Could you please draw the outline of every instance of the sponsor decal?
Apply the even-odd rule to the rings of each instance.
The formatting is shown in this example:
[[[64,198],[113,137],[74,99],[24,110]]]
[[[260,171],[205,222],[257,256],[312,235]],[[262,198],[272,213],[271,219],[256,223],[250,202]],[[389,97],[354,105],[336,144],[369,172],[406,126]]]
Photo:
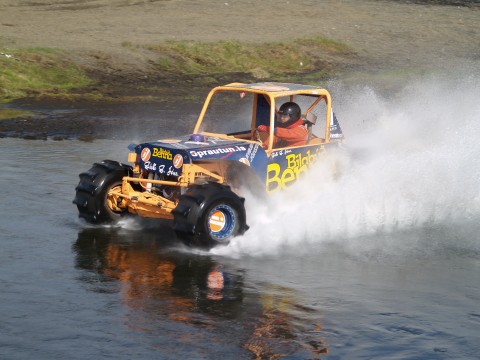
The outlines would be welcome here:
[[[280,151],[272,154],[272,157],[279,157],[285,155],[283,159],[282,163],[286,163],[286,168],[282,168],[280,164],[276,162],[269,164],[267,168],[267,175],[266,184],[268,192],[288,187],[301,177],[316,160],[318,153],[312,154],[310,150],[305,153],[292,153],[288,150],[284,152]],[[281,158],[276,161],[282,160]]]
[[[157,164],[155,163],[153,163],[149,161],[145,161],[144,166],[145,170],[147,170],[156,171],[157,169]]]
[[[246,158],[242,158],[238,160],[240,161],[240,162],[249,166],[250,166],[250,161]]]
[[[330,130],[330,139],[341,139],[344,137],[339,123],[332,109],[331,113]]]
[[[222,148],[203,150],[194,150],[190,151],[190,155],[193,157],[203,158],[204,156],[208,156],[222,154],[227,154],[235,152],[246,151],[247,149],[243,146],[233,146],[235,147]]]
[[[174,167],[178,169],[182,167],[183,165],[183,156],[180,154],[176,154],[173,160],[173,163]]]
[[[168,160],[172,160],[172,154],[170,150],[168,150],[161,148],[153,148],[153,151],[152,156],[155,157],[162,159]]]
[[[141,152],[141,159],[145,162],[149,160],[151,156],[151,152],[149,148],[144,148]]]
[[[245,156],[249,163],[252,162],[258,150],[259,146],[258,144],[251,144],[249,147]]]
[[[212,232],[218,232],[220,231],[224,228],[226,223],[224,214],[221,211],[217,210],[216,211],[212,213],[209,219],[209,226]]]
[[[158,172],[160,174],[164,174],[164,175],[177,177],[180,175],[179,171],[172,166],[166,167],[166,165],[156,165],[158,164],[148,161],[144,163],[144,166],[145,170],[149,170]]]

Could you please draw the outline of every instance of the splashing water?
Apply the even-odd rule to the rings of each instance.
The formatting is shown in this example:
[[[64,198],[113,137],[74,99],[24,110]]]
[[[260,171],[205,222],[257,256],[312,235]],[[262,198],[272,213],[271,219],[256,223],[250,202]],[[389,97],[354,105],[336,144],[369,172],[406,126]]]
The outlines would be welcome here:
[[[273,195],[267,205],[247,197],[247,210],[250,229],[244,236],[236,238],[226,247],[213,249],[211,253],[231,256],[276,254],[286,248],[300,251],[334,244],[353,254],[364,253],[404,254],[414,251],[423,253],[453,247],[467,251],[480,249],[478,236],[480,212],[480,145],[477,138],[480,133],[480,82],[478,78],[468,77],[456,81],[433,79],[408,85],[393,99],[382,99],[374,91],[367,89],[344,95],[350,102],[335,108],[346,137],[345,152],[333,154],[325,161],[319,161],[308,176],[287,191]]]

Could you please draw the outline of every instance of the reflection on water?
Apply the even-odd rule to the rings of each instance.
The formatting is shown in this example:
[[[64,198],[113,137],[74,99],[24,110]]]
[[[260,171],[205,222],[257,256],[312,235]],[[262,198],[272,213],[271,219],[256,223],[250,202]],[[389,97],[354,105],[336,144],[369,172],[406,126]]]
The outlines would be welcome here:
[[[276,358],[286,355],[306,356],[318,358],[318,354],[327,352],[324,342],[320,339],[321,327],[317,322],[312,324],[303,316],[311,310],[296,304],[294,291],[286,287],[263,285],[270,289],[261,295],[252,289],[245,289],[245,271],[225,262],[221,263],[208,256],[193,254],[178,247],[173,235],[171,241],[165,241],[167,229],[154,229],[138,231],[129,231],[117,228],[88,228],[80,231],[73,246],[76,268],[82,270],[81,281],[87,284],[91,292],[119,294],[121,304],[127,311],[124,324],[131,330],[149,333],[159,333],[172,328],[179,337],[181,344],[190,346],[199,340],[197,331],[201,330],[203,335],[218,351],[226,346],[233,346],[238,356],[249,354],[257,359]]]
[[[325,343],[321,337],[322,327],[318,321],[313,323],[313,327],[307,331],[302,330],[299,326],[304,313],[313,312],[313,310],[299,305],[295,303],[294,294],[290,289],[281,287],[275,287],[274,293],[262,294],[260,300],[262,305],[261,309],[261,313],[256,319],[251,336],[243,346],[254,354],[256,359],[275,359],[285,355],[295,353],[295,344],[302,341],[308,349],[311,355],[316,359],[320,359],[319,355],[329,353]],[[297,336],[300,332],[304,332],[301,336]]]
[[[189,312],[198,311],[213,312],[227,317],[235,316],[242,301],[242,275],[230,272],[221,265],[216,263],[211,259],[200,256],[196,257],[167,250],[175,243],[166,243],[164,236],[137,231],[133,240],[130,233],[122,233],[122,229],[85,229],[79,233],[78,239],[74,246],[78,268],[95,271],[96,275],[101,275],[100,280],[106,283],[116,279],[124,304],[130,307],[145,310],[159,300],[164,309],[169,308],[169,317],[190,321]],[[84,280],[95,285],[99,278],[88,278]]]

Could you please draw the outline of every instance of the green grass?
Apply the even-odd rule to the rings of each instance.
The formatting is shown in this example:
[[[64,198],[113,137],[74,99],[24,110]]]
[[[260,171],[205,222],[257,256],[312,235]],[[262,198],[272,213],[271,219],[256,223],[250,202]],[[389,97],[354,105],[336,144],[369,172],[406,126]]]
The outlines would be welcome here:
[[[0,120],[7,119],[23,118],[32,116],[32,112],[28,111],[13,109],[1,109],[0,107]]]
[[[4,101],[24,97],[35,94],[43,94],[47,93],[58,94],[66,93],[73,88],[79,88],[88,85],[92,82],[80,68],[74,64],[64,59],[61,51],[43,48],[11,49],[0,49],[0,66],[0,98]],[[11,57],[4,56],[6,54],[11,55]]]
[[[326,61],[330,56],[345,55],[352,51],[345,45],[323,37],[307,37],[282,42],[258,43],[250,43],[235,41],[204,42],[186,41],[168,41],[160,44],[148,46],[148,50],[158,53],[159,58],[158,67],[163,71],[189,75],[198,75],[207,76],[222,73],[248,73],[259,79],[297,74],[303,74],[311,72],[323,72],[327,69]],[[131,44],[124,44],[124,46],[131,46]]]
[[[122,46],[130,51],[147,51],[156,58],[155,75],[162,74],[161,82],[147,84],[143,92],[156,91],[163,88],[170,89],[180,82],[199,89],[219,82],[269,80],[296,82],[315,82],[330,75],[338,69],[343,58],[351,56],[352,52],[346,45],[323,37],[318,36],[265,43],[255,43],[235,41],[200,42],[196,41],[167,41],[156,45],[144,46],[123,41]],[[0,103],[30,96],[62,99],[66,101],[86,100],[107,101],[117,101],[128,97],[128,91],[133,90],[132,95],[143,85],[137,81],[139,77],[134,73],[130,74],[126,71],[125,84],[118,84],[118,79],[110,79],[105,72],[100,92],[95,83],[82,68],[67,58],[66,54],[59,50],[44,48],[8,49],[0,45]],[[126,90],[119,95],[109,99],[107,93],[114,93],[118,88]],[[97,70],[97,74],[102,74],[106,64],[102,63]],[[94,83],[97,90],[87,89]]]

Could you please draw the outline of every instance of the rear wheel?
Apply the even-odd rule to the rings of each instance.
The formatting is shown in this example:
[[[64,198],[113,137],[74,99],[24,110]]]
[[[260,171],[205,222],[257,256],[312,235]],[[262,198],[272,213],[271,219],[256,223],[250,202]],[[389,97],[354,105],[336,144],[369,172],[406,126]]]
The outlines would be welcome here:
[[[90,170],[79,175],[80,181],[76,189],[76,195],[73,203],[77,205],[80,217],[91,223],[99,224],[112,222],[121,218],[128,213],[128,211],[121,196],[122,178],[131,174],[131,167],[115,161],[105,160],[99,163],[95,163]]]

